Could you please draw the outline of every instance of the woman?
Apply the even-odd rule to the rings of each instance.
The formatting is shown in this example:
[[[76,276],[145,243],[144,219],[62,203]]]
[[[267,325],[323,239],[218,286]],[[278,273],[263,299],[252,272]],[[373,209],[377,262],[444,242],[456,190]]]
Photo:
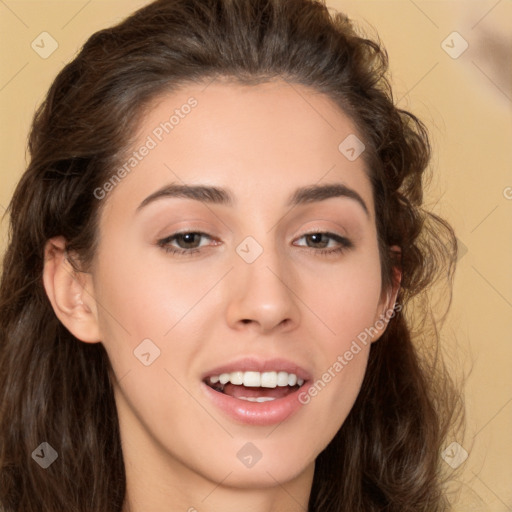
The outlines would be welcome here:
[[[457,242],[447,222],[422,209],[422,186],[430,151],[426,129],[413,114],[395,108],[386,75],[387,55],[377,43],[357,35],[349,20],[313,0],[161,0],[145,6],[118,26],[95,33],[56,79],[34,120],[29,142],[31,159],[10,204],[11,232],[0,289],[1,353],[1,503],[4,511],[161,511],[165,510],[344,511],[446,511],[438,456],[460,400],[436,355],[436,336],[423,327],[413,345],[413,321],[405,316],[412,298],[422,298],[437,274],[452,279]]]

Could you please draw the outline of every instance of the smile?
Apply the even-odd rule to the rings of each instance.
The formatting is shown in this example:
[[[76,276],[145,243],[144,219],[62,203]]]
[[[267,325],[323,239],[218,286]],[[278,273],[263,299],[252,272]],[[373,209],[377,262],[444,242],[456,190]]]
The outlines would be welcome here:
[[[282,369],[272,369],[271,362],[260,364],[247,361],[239,366],[231,366],[234,370],[214,370],[203,378],[203,386],[209,399],[218,407],[232,418],[244,424],[261,425],[269,425],[282,422],[303,406],[298,399],[299,390],[306,384],[309,379],[305,371],[301,369],[286,371]],[[264,371],[242,368],[247,366],[259,367],[264,366]]]
[[[206,382],[214,390],[228,395],[238,399],[262,403],[260,402],[271,401],[285,396],[299,388],[303,385],[304,381],[295,374],[282,371],[256,372],[257,371],[236,371],[229,373],[223,373],[219,375],[210,376]]]

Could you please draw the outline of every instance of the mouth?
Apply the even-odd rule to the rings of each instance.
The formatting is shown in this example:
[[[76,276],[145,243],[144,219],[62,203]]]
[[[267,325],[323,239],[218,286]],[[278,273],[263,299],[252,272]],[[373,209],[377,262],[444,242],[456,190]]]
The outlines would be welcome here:
[[[212,370],[202,376],[202,387],[207,399],[224,414],[241,424],[260,426],[271,425],[283,422],[301,409],[304,404],[299,400],[299,395],[311,380],[311,376],[304,369],[284,360],[259,361],[255,359],[246,359]]]
[[[302,387],[305,381],[294,373],[289,373],[285,371],[268,371],[264,372],[250,371],[238,371],[223,373],[206,377],[203,382],[216,392],[224,394],[236,399],[259,403],[267,402],[283,398],[295,392]]]

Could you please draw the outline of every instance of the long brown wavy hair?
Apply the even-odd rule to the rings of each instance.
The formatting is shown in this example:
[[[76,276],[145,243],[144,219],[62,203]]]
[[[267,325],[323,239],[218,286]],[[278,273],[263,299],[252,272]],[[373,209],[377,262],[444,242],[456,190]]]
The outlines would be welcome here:
[[[422,207],[431,149],[425,126],[414,115],[395,106],[387,73],[388,57],[380,42],[362,35],[344,14],[331,12],[322,1],[311,0],[158,0],[137,11],[118,25],[92,34],[76,57],[60,71],[35,115],[29,139],[30,160],[9,205],[10,229],[0,288],[0,509],[4,512],[121,512],[126,484],[117,413],[112,384],[113,372],[103,344],[81,343],[57,320],[42,284],[45,242],[58,234],[67,239],[67,249],[80,255],[81,270],[87,271],[96,247],[98,222],[102,203],[93,194],[122,162],[142,118],[155,98],[190,83],[203,83],[226,77],[245,84],[256,84],[279,78],[324,93],[350,117],[364,137],[366,150],[363,154],[371,178],[375,205],[383,286],[390,286],[396,265],[403,271],[397,309],[380,341],[372,343],[366,375],[354,407],[333,440],[317,458],[308,512],[435,512],[447,510],[440,454],[448,432],[463,414],[463,400],[446,369],[439,347],[438,319],[433,322],[429,294],[433,284],[440,281],[451,292],[457,254],[456,238],[449,223]],[[44,470],[32,460],[32,452],[45,440],[59,452],[57,462]],[[389,251],[392,244],[401,247],[401,258]]]

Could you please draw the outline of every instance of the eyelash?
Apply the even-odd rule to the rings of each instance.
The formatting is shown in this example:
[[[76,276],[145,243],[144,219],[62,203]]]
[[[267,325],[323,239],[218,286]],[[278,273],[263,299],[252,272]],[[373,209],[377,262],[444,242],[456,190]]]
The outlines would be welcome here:
[[[319,230],[319,231],[308,232],[300,237],[299,239],[310,236],[317,235],[324,235],[339,243],[341,245],[337,248],[325,249],[316,249],[312,247],[305,247],[319,256],[328,256],[341,254],[354,247],[353,243],[348,239],[334,233]],[[183,232],[178,232],[158,241],[157,245],[163,249],[167,253],[179,256],[191,256],[195,253],[200,252],[200,248],[180,249],[170,246],[171,242],[181,236],[188,235],[196,235],[212,239],[209,235],[203,232],[195,231],[185,231]]]

